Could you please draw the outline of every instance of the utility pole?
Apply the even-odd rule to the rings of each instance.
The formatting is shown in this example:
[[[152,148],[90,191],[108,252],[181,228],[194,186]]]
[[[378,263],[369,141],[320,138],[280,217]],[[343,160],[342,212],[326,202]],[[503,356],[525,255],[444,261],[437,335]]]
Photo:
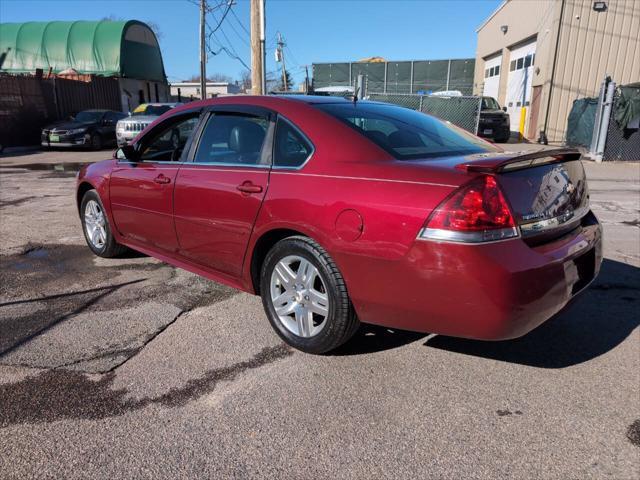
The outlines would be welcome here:
[[[261,66],[262,64],[261,73],[261,85],[263,94],[267,95],[266,78],[266,19],[265,4],[266,0],[260,0],[260,42]]]
[[[206,100],[206,53],[205,22],[207,5],[206,4],[206,0],[200,0],[200,84],[201,98]]]
[[[284,51],[283,49],[285,45],[280,32],[278,32],[278,44],[279,58],[282,64],[282,78],[284,91],[288,91],[288,84],[286,74],[286,68],[285,64]]]
[[[265,20],[264,7],[264,0],[251,0],[250,7],[251,54],[251,71],[252,93],[256,95],[262,95],[266,94],[265,82],[264,77],[265,73],[264,52],[264,41],[265,31],[264,24]]]

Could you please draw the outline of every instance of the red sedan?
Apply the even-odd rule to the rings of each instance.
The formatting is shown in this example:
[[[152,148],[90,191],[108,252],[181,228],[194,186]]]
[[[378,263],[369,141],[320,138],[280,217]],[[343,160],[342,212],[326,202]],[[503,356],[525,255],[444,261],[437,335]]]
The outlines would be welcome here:
[[[305,352],[328,352],[350,339],[361,322],[417,331],[488,340],[508,339],[523,335],[559,311],[597,276],[602,258],[601,227],[590,209],[585,173],[576,151],[558,150],[525,154],[505,153],[496,146],[424,114],[388,104],[323,97],[254,97],[246,96],[191,103],[168,112],[153,123],[132,144],[117,151],[113,159],[89,165],[78,174],[77,200],[87,244],[96,255],[112,258],[128,247],[217,281],[261,296],[271,326],[287,343]]]

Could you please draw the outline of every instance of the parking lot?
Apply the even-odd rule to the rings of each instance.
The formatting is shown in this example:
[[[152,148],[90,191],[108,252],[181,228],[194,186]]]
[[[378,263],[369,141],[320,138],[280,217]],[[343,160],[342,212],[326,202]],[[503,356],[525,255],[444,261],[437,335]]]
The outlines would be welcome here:
[[[640,167],[639,163],[585,164],[590,184],[592,208],[604,225],[605,259],[598,280],[568,309],[520,340],[491,343],[396,331],[364,326],[352,341],[330,356],[312,356],[287,348],[271,330],[258,297],[242,293],[135,253],[113,260],[94,257],[84,243],[74,197],[74,176],[79,164],[108,157],[110,152],[34,152],[0,156],[0,476],[10,478],[184,478],[221,476],[287,478],[592,478],[637,479],[640,475]]]

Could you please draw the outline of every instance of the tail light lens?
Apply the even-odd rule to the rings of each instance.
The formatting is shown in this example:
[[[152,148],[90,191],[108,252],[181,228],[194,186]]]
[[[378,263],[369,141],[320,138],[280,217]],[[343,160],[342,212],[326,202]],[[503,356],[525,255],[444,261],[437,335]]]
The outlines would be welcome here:
[[[493,241],[517,237],[518,233],[511,211],[495,178],[489,175],[484,175],[459,188],[440,205],[436,208],[419,234],[419,238],[460,242],[476,243]]]

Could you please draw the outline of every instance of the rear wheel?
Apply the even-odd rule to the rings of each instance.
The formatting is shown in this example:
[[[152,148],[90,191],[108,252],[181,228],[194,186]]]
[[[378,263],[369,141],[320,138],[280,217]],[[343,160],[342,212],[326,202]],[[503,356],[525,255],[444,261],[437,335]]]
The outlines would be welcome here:
[[[277,333],[290,345],[300,350],[310,353],[325,353],[338,347],[350,339],[358,328],[359,322],[349,298],[343,278],[330,256],[315,242],[305,237],[295,236],[279,241],[268,253],[261,270],[261,294],[264,307],[270,322]]]
[[[86,241],[90,249],[98,256],[108,258],[114,257],[122,254],[127,251],[127,247],[121,245],[116,242],[114,238],[102,203],[96,191],[90,189],[83,197],[80,210],[81,214],[81,221]]]

